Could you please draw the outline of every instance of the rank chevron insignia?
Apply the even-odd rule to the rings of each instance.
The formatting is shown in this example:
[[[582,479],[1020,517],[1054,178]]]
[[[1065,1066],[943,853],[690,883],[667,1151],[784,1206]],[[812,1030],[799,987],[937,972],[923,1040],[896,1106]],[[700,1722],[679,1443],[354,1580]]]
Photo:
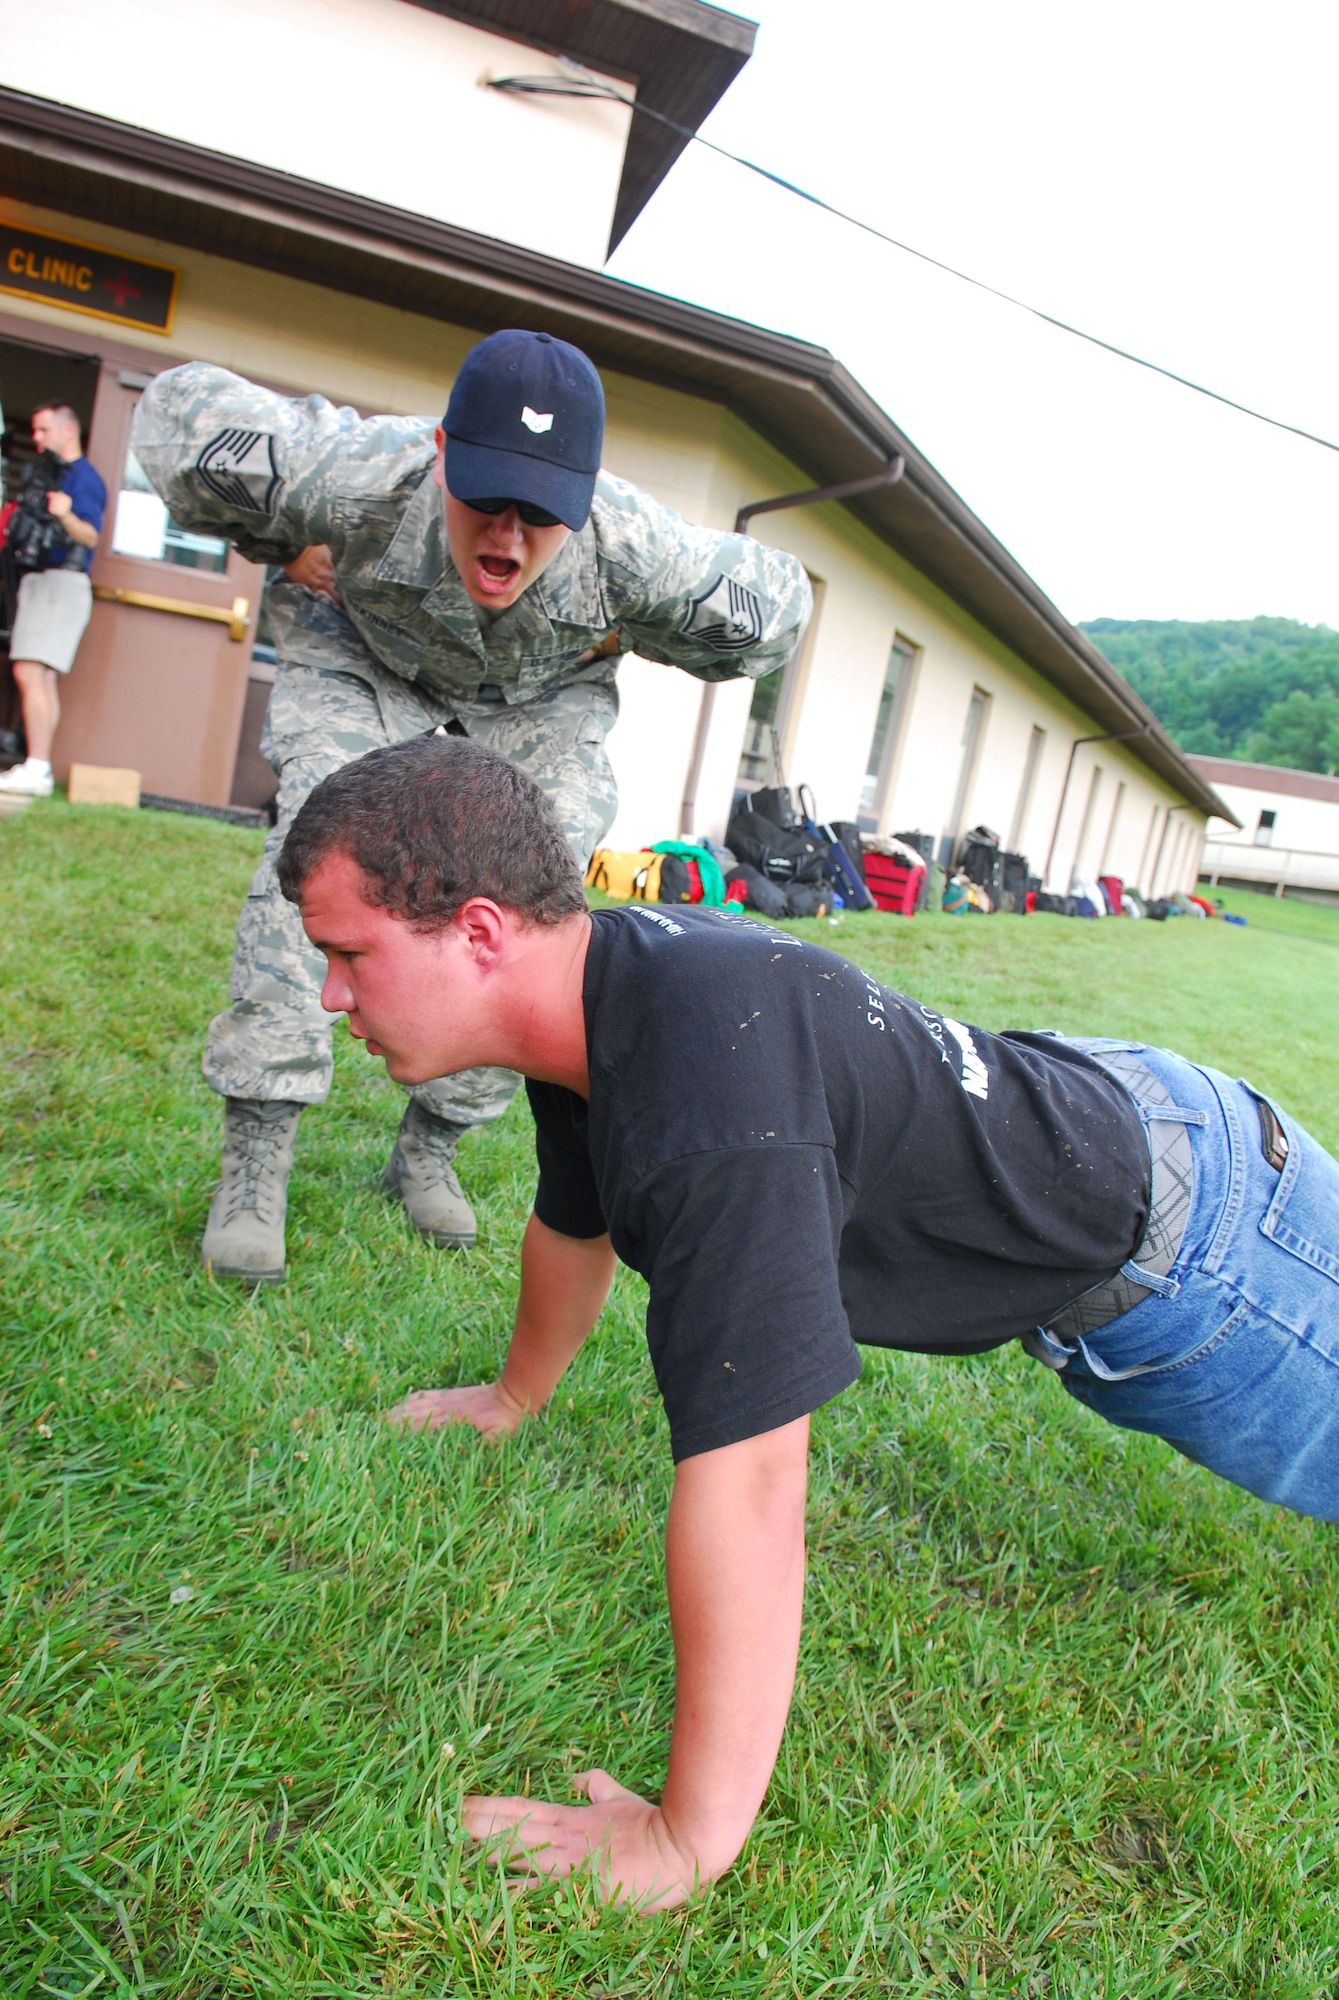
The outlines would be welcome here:
[[[204,485],[226,505],[250,513],[273,516],[281,481],[275,464],[272,434],[235,427],[222,431],[205,446],[195,464]]]
[[[763,620],[761,604],[756,594],[746,586],[721,574],[705,593],[691,602],[684,629],[687,634],[701,638],[716,651],[744,651],[756,645],[763,637]]]

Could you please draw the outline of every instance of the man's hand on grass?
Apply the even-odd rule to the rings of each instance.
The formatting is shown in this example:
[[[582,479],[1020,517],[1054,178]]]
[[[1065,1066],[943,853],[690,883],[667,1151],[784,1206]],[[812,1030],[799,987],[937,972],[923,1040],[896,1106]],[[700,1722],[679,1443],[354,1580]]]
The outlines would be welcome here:
[[[464,1823],[475,1840],[494,1839],[514,1884],[531,1884],[566,1875],[590,1863],[605,1901],[632,1904],[645,1911],[675,1908],[705,1882],[692,1857],[677,1846],[661,1809],[626,1788],[600,1768],[580,1774],[573,1782],[590,1799],[590,1805],[570,1807],[519,1797],[469,1797],[464,1802]],[[514,1828],[512,1839],[495,1840]]]
[[[522,1246],[521,1289],[513,1335],[501,1376],[492,1384],[415,1392],[386,1413],[388,1421],[420,1431],[451,1423],[469,1423],[488,1438],[514,1432],[526,1415],[541,1409],[603,1308],[616,1263],[608,1237],[575,1240],[552,1230],[532,1214]]]
[[[485,1384],[414,1392],[386,1413],[386,1421],[418,1431],[434,1429],[449,1423],[471,1424],[486,1437],[497,1437],[514,1432],[526,1413],[525,1407],[506,1391],[500,1382]]]

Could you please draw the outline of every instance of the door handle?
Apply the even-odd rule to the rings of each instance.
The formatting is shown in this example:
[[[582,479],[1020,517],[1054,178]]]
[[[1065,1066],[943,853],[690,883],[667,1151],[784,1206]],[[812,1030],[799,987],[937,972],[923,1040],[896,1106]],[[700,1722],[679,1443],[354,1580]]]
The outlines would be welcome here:
[[[176,598],[172,598],[106,585],[94,585],[92,593],[95,599],[196,618],[227,625],[229,640],[240,643],[244,639],[249,618],[249,599],[241,596],[234,598],[231,610]]]

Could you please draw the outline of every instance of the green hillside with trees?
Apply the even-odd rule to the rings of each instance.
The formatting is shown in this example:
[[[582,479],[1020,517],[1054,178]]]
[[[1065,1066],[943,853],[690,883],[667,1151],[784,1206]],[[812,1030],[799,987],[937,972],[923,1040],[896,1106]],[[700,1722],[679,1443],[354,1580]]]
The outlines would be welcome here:
[[[1339,631],[1283,618],[1261,617],[1249,620],[1179,621],[1096,619],[1081,627],[1146,701],[1185,751],[1322,771],[1339,772]]]

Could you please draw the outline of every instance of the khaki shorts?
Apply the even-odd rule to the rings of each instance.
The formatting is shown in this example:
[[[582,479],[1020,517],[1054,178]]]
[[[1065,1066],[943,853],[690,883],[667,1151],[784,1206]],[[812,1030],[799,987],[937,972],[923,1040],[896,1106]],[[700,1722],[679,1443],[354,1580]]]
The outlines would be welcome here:
[[[85,572],[59,568],[26,574],[20,582],[15,619],[9,644],[11,661],[37,661],[62,674],[68,674],[91,614],[92,599],[91,581]]]

